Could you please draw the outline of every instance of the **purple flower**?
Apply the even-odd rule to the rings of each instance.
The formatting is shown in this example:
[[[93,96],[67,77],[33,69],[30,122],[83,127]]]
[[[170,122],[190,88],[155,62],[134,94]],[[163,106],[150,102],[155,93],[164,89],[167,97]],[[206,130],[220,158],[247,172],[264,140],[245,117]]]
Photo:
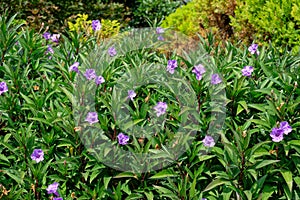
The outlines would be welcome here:
[[[8,91],[8,88],[6,82],[0,82],[0,95],[3,93]]]
[[[57,197],[53,198],[53,200],[63,200],[63,198],[61,197]]]
[[[57,192],[59,184],[57,182],[53,182],[55,183],[49,185],[47,189],[46,189],[48,194],[56,194],[54,195],[59,196],[58,192]]]
[[[45,32],[43,35],[43,37],[47,40],[49,40],[51,38],[51,34],[49,32]]]
[[[105,82],[105,79],[101,76],[97,76],[99,77],[96,77],[95,81],[96,85],[99,85]]]
[[[122,133],[119,133],[117,137],[118,139],[118,143],[121,145],[126,145],[127,144],[129,140],[129,136],[126,135]]]
[[[96,74],[94,69],[87,69],[84,75],[88,80],[92,80],[92,79],[96,78]]]
[[[59,41],[60,35],[58,34],[54,34],[51,36],[51,40],[54,42],[58,43]]]
[[[159,117],[161,115],[165,114],[167,107],[167,103],[163,102],[158,102],[156,106],[154,106],[154,109],[156,113],[157,117]]]
[[[191,71],[196,74],[196,78],[197,80],[201,80],[202,79],[202,75],[206,72],[206,70],[203,65],[200,64],[193,67],[195,68]]]
[[[49,53],[53,54],[54,52],[54,50],[53,50],[51,45],[48,45],[47,49],[45,53],[48,54]]]
[[[134,90],[128,90],[128,98],[132,100],[133,102],[133,98],[136,97],[136,94]]]
[[[172,74],[174,73],[175,68],[177,68],[177,60],[168,60],[167,71]]]
[[[282,129],[285,135],[288,135],[292,130],[291,126],[288,124],[289,123],[285,121],[280,123],[280,127],[278,128]]]
[[[157,40],[164,41],[164,37],[160,35],[156,38],[159,39]]]
[[[95,31],[99,31],[100,30],[102,26],[99,20],[92,20],[92,29]]]
[[[252,44],[248,49],[251,54],[255,54],[255,52],[258,56],[259,55],[258,46],[257,44]]]
[[[206,135],[202,142],[203,142],[204,146],[209,147],[213,147],[215,145],[215,141],[214,141],[213,137]]]
[[[86,121],[90,123],[90,125],[91,125],[98,122],[99,120],[98,121],[98,116],[97,112],[89,112],[85,120]]]
[[[277,142],[279,142],[283,140],[283,138],[284,130],[279,128],[273,128],[271,133],[270,134],[270,135],[272,139],[272,141]]]
[[[38,163],[44,160],[44,153],[42,149],[34,149],[33,153],[31,155],[31,159],[36,161],[36,163]]]
[[[219,76],[218,74],[213,74],[211,78],[211,84],[215,85],[221,83],[222,81],[222,80]]]
[[[157,27],[156,29],[156,33],[159,34],[160,34],[164,33],[164,29],[160,27]]]
[[[70,66],[69,69],[70,73],[72,71],[76,71],[74,72],[79,73],[78,66],[79,68],[79,62],[76,62]]]
[[[112,57],[116,55],[117,53],[115,48],[114,47],[110,47],[108,50],[108,54]]]
[[[252,72],[254,71],[254,68],[251,66],[246,66],[240,71],[242,71],[242,75],[245,76],[250,77]]]

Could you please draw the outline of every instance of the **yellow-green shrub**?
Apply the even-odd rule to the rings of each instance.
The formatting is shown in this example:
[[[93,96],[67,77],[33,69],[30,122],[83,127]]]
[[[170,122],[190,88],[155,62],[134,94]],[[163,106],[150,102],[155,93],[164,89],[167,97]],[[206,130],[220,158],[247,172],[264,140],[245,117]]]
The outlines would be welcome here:
[[[194,36],[198,33],[205,37],[211,30],[217,39],[221,39],[242,40],[245,44],[249,44],[254,40],[259,43],[267,43],[270,41],[277,46],[284,46],[286,45],[296,51],[298,51],[300,44],[300,0],[215,0],[194,0],[176,10],[176,12],[166,17],[162,24],[163,27],[171,27],[181,32],[190,36]]]
[[[92,30],[91,25],[92,21],[90,20],[86,20],[88,19],[88,15],[86,14],[78,14],[76,19],[75,22],[76,23],[73,23],[69,21],[68,22],[68,26],[70,30],[70,31],[81,32],[86,32],[90,33]]]
[[[68,26],[70,30],[70,31],[74,31],[78,33],[84,33],[85,36],[90,36],[91,34],[95,34],[97,38],[100,39],[108,38],[113,36],[119,33],[120,29],[120,24],[117,20],[101,19],[101,28],[100,30],[95,32],[93,31],[91,26],[92,22],[92,20],[88,20],[88,15],[86,14],[78,14],[76,19],[75,22],[75,23],[68,21]]]
[[[269,0],[271,1],[263,0],[237,0],[237,6],[235,12],[235,16],[231,18],[231,24],[235,30],[235,36],[239,38],[250,38],[250,40],[256,39],[261,42],[271,40],[275,46],[287,45],[297,50],[300,43],[300,32],[299,28],[300,22],[300,13],[299,8],[300,3],[299,0]]]
[[[199,33],[203,36],[205,36],[207,32],[212,30],[216,36],[219,36],[223,38],[231,35],[232,31],[229,25],[229,16],[233,15],[234,9],[234,0],[194,0],[179,8],[173,13],[166,17],[162,24],[163,27],[172,27],[181,32],[188,35],[193,36]]]

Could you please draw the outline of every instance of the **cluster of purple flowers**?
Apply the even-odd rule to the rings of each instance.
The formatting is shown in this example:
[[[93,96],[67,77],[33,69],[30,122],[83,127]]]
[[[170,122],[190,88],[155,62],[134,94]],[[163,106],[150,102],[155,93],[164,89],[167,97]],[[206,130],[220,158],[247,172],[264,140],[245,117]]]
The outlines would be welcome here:
[[[49,194],[53,194],[57,196],[52,199],[54,200],[63,200],[63,198],[59,197],[58,188],[59,184],[57,182],[53,182],[55,183],[49,185],[46,190],[47,190],[48,195]],[[34,149],[33,153],[31,155],[31,159],[35,161],[37,162],[35,163],[38,163],[44,160],[44,153],[42,149]]]
[[[46,40],[50,40],[51,38],[52,42],[58,43],[59,42],[60,34],[54,34],[50,35],[52,34],[48,32],[45,32],[43,35],[43,36]]]
[[[289,122],[284,121],[282,123],[281,121],[279,128],[276,127],[272,129],[271,133],[270,134],[271,137],[273,142],[279,142],[283,140],[284,135],[288,135],[292,130],[291,126],[287,123]]]
[[[164,33],[164,29],[160,27],[157,27],[156,30],[156,34],[158,34],[158,35],[157,39],[161,41],[165,40],[163,39],[165,38],[161,35]]]
[[[97,85],[99,85],[105,82],[105,79],[101,76],[97,76],[95,70],[93,69],[86,69],[86,73],[85,71],[84,76],[85,76],[87,80],[91,80],[95,79],[96,86]]]
[[[205,67],[201,64],[197,65],[195,65],[192,71],[196,76],[197,81],[198,80],[201,80],[203,76],[203,75],[206,71]],[[172,74],[173,74],[178,65],[177,62],[177,60],[168,60],[167,69],[168,72]],[[212,74],[211,79],[211,84],[215,85],[221,83],[222,81],[222,80],[218,74]]]
[[[59,197],[58,189],[59,183],[55,182],[54,183],[49,185],[47,188],[47,190],[46,188],[48,194],[53,194],[57,196],[52,199],[54,200],[63,200],[63,198],[61,197]]]
[[[6,82],[0,82],[0,94],[1,96],[3,92],[4,93],[8,91],[8,88]]]
[[[105,82],[105,80],[103,76],[97,76],[95,70],[93,69],[86,69],[86,70],[84,74],[84,75],[88,81],[95,79],[96,86],[97,85],[99,85]],[[79,65],[79,62],[76,62],[69,67],[69,71],[73,71],[77,73],[79,73],[79,68],[78,70]]]

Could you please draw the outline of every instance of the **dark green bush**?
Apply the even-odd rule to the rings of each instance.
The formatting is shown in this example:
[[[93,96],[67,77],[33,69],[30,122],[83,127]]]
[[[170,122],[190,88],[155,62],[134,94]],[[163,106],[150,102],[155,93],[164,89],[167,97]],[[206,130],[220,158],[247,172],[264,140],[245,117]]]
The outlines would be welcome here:
[[[158,23],[162,20],[168,15],[174,12],[178,6],[179,7],[182,3],[182,1],[174,0],[135,0],[135,4],[132,8],[133,14],[132,20],[131,20],[130,24],[135,27],[148,27],[148,26],[153,24]]]
[[[31,28],[38,30],[42,27],[42,23],[46,28],[48,25],[51,32],[60,32],[65,30],[68,26],[67,22],[77,17],[77,14],[88,14],[91,20],[94,19],[104,19],[117,20],[123,27],[127,26],[130,19],[130,9],[123,4],[119,3],[109,3],[106,1],[93,0],[89,1],[75,1],[53,0],[48,1],[44,0],[28,0],[24,1],[12,0],[4,0],[0,2],[0,12],[3,13],[7,9],[9,16],[11,16],[18,12],[19,13],[17,17],[19,19],[24,19]]]

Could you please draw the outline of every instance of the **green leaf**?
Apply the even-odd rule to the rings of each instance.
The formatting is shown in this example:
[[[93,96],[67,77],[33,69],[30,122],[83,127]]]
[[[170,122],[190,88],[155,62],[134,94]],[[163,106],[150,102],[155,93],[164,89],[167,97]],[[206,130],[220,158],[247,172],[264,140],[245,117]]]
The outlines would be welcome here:
[[[147,198],[147,200],[153,200],[154,198],[154,196],[152,192],[144,192],[144,193]]]
[[[200,161],[202,161],[210,159],[216,156],[217,155],[200,155],[199,158]]]
[[[288,187],[291,193],[292,191],[293,183],[292,172],[287,170],[283,170],[285,171],[281,171],[281,173],[286,182]]]
[[[263,197],[260,199],[264,200],[268,200],[277,189],[277,188],[276,186],[272,187],[268,185],[267,185],[263,188],[261,197]]]
[[[247,114],[249,112],[248,109],[248,107],[246,101],[239,101],[238,104],[237,111],[236,115],[237,115],[244,110],[246,110]]]
[[[290,145],[295,145],[300,146],[300,140],[292,140],[287,143]]]
[[[104,184],[104,188],[107,189],[108,187],[108,185],[112,177],[105,177],[103,178]]]
[[[262,112],[263,112],[267,111],[265,109],[265,105],[261,104],[248,104],[249,107],[252,108],[256,109]]]
[[[294,180],[298,187],[300,188],[300,177],[295,177]]]
[[[162,196],[165,196],[171,198],[173,200],[179,200],[178,196],[175,194],[170,190],[166,188],[161,186],[153,185],[153,187],[157,189],[160,194],[161,192]]]
[[[3,160],[9,163],[9,161],[5,155],[1,154],[0,155],[0,160]]]
[[[152,179],[160,179],[170,177],[175,177],[179,176],[172,170],[170,169],[167,169],[163,170],[157,173],[151,177],[149,178]]]
[[[133,178],[138,179],[137,175],[131,172],[123,172],[121,173],[117,174],[119,175],[114,176],[114,178]]]
[[[256,165],[255,169],[258,169],[266,166],[280,161],[281,160],[263,160],[261,161],[260,162],[260,163]]]
[[[220,185],[222,185],[228,183],[229,183],[229,181],[220,179],[215,179],[217,180],[213,180],[203,191],[204,192],[208,191]]]

